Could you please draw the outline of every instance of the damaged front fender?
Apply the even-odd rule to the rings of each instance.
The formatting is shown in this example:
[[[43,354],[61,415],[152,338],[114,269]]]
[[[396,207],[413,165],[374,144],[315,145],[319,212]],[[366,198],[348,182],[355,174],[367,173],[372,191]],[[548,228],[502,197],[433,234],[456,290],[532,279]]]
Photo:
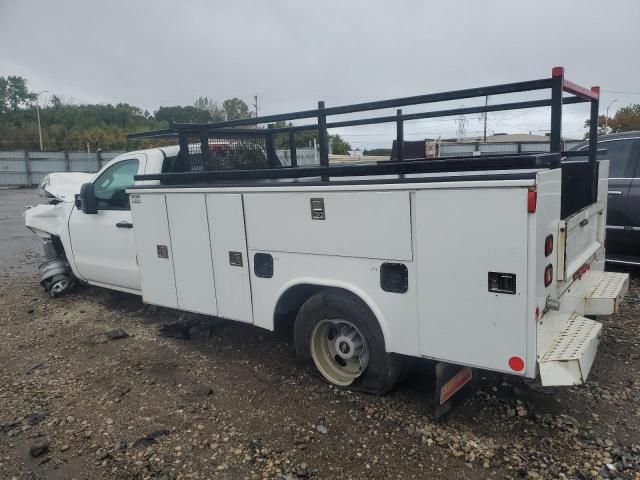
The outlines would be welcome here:
[[[66,202],[53,205],[40,205],[28,208],[24,214],[26,226],[42,239],[45,255],[47,259],[39,268],[41,279],[41,284],[47,293],[52,297],[60,295],[71,289],[75,285],[76,277],[72,267],[72,257],[68,256],[70,251],[66,226],[68,217],[74,205]]]
[[[25,222],[25,226],[31,230],[37,235],[43,238],[48,238],[52,235],[62,237],[65,232],[65,226],[69,211],[74,205],[66,203],[60,203],[56,205],[41,205],[30,207],[24,212]]]

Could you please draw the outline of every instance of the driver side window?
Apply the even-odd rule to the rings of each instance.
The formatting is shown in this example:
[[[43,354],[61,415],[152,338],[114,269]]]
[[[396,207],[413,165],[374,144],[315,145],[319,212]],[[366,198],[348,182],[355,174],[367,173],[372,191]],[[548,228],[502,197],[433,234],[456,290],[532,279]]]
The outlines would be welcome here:
[[[125,190],[134,185],[134,177],[138,172],[139,162],[136,158],[119,162],[113,165],[101,174],[99,178],[94,183],[94,188],[99,210],[130,210],[129,197]]]

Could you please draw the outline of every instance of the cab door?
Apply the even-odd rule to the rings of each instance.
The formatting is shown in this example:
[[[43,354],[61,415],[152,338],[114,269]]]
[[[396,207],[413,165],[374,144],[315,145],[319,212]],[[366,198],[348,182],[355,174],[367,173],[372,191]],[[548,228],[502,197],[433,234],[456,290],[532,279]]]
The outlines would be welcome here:
[[[122,158],[105,169],[94,182],[94,189],[98,204],[98,214],[86,214],[74,207],[69,220],[69,228],[73,255],[78,272],[83,279],[91,283],[127,291],[140,292],[140,284],[129,199],[126,189],[134,186],[134,175],[144,173],[147,158],[145,154],[133,154]]]
[[[633,229],[640,226],[640,213],[636,211],[640,206],[640,184],[634,181],[637,168],[639,143],[637,139],[629,138],[605,140],[598,143],[598,148],[608,150],[605,154],[599,155],[600,159],[608,159],[610,163],[608,191],[607,228],[607,258],[614,258],[619,255],[631,255],[638,247],[633,248],[633,243],[637,244],[639,232]]]
[[[635,139],[631,148],[630,163],[634,167],[626,202],[622,213],[623,233],[620,243],[619,249],[622,254],[635,258],[630,260],[640,262],[640,164],[640,139]]]

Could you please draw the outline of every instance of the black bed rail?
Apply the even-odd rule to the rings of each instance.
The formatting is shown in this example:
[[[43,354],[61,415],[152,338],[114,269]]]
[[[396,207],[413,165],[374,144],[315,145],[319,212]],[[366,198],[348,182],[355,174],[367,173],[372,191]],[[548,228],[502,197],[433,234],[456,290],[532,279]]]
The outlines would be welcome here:
[[[274,140],[276,135],[287,135],[292,167],[297,167],[295,137],[296,132],[315,130],[318,138],[320,167],[329,167],[328,129],[341,127],[387,123],[396,123],[397,160],[408,160],[403,152],[404,122],[411,120],[551,106],[550,153],[562,154],[562,106],[568,104],[591,102],[588,159],[595,171],[596,166],[597,124],[599,93],[599,87],[584,88],[565,79],[563,67],[554,67],[551,77],[534,80],[377,101],[325,108],[324,102],[320,101],[316,109],[243,119],[201,124],[171,122],[169,128],[152,132],[132,133],[127,136],[130,140],[148,138],[166,138],[177,134],[179,140],[181,155],[194,155],[193,144],[198,142],[198,165],[217,164],[211,146],[213,140],[225,137],[257,142],[265,156],[265,162],[254,162],[257,170],[264,166],[271,168],[282,166],[277,157]],[[464,99],[533,91],[551,90],[550,98],[412,113],[405,113],[398,107],[436,103]],[[391,108],[397,108],[395,115],[378,116],[330,121],[329,117]],[[275,128],[273,122],[288,122],[305,119],[315,119],[314,123],[291,125]],[[191,171],[189,179],[197,175],[212,180],[216,176],[210,176],[208,171]],[[151,176],[139,176],[140,180],[167,179],[167,177]],[[593,175],[593,190],[598,179]],[[271,128],[259,128],[266,123]],[[519,157],[512,160],[516,166]]]
[[[383,175],[397,175],[471,171],[502,170],[518,170],[556,168],[560,166],[560,154],[539,153],[524,155],[504,155],[488,156],[476,159],[467,157],[431,160],[417,159],[410,161],[386,161],[364,165],[360,164],[352,165],[346,164],[324,167],[271,168],[265,169],[167,173],[140,175],[134,176],[135,180],[163,180],[166,184],[183,185],[206,184],[212,182],[247,180],[289,179],[310,178],[314,177],[323,178],[353,177]]]

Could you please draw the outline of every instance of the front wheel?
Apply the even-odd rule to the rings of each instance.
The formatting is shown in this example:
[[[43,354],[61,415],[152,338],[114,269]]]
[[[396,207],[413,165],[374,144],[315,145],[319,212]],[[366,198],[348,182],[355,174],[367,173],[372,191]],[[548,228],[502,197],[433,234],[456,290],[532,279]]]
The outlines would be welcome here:
[[[325,380],[335,385],[374,394],[384,394],[393,387],[403,370],[404,364],[403,357],[386,352],[382,331],[374,315],[365,303],[351,293],[334,289],[327,289],[319,292],[306,301],[298,313],[294,329],[294,334],[297,353],[305,361],[315,367]]]

